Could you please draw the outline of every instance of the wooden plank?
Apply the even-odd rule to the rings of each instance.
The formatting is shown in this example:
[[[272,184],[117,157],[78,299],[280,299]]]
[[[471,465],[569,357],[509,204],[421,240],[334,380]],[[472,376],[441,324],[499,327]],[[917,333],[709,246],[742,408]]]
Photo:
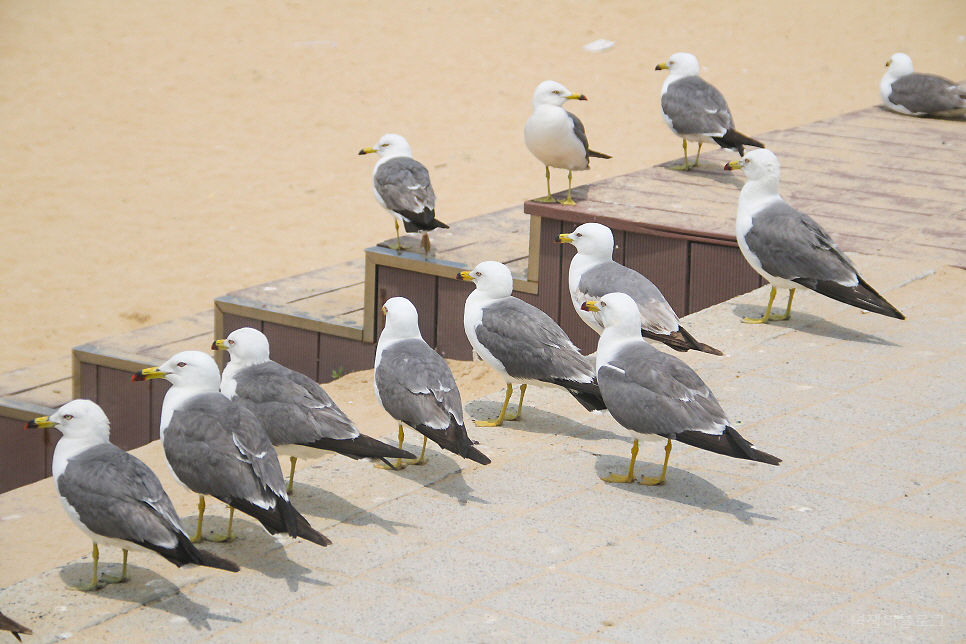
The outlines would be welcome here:
[[[111,421],[111,442],[125,451],[147,444],[151,439],[151,389],[141,383],[133,383],[131,372],[99,366],[97,396],[94,400],[100,405]]]
[[[381,308],[389,298],[400,296],[409,299],[415,306],[419,315],[419,327],[424,340],[431,346],[435,346],[436,339],[435,326],[437,311],[437,276],[421,274],[387,266],[378,266],[376,272],[376,281],[378,329],[380,334],[385,325],[385,318],[381,313]]]
[[[472,360],[472,348],[466,337],[463,322],[463,315],[466,297],[475,289],[474,284],[470,282],[439,278],[438,283],[436,331],[436,350],[445,358],[460,360]]]
[[[263,333],[268,337],[272,360],[286,367],[317,381],[319,377],[319,333],[267,322],[263,326]]]
[[[834,148],[822,145],[820,141],[805,137],[804,140],[777,140],[770,148],[781,159],[793,155],[804,158],[825,159],[855,166],[863,166],[871,170],[877,169],[885,173],[890,173],[899,180],[906,173],[917,172],[927,176],[948,177],[961,186],[966,173],[962,167],[946,164],[940,164],[928,159],[917,159],[910,157],[900,157],[883,154],[878,155],[857,152],[853,150]]]
[[[338,377],[356,371],[372,369],[374,364],[376,345],[325,334],[320,334],[319,357],[319,382],[324,383],[330,382]]]
[[[562,245],[556,242],[563,229],[563,223],[559,220],[543,218],[540,225],[540,253],[537,261],[539,265],[538,272],[539,276],[538,293],[533,294],[514,291],[514,295],[542,310],[555,319],[559,319],[560,311],[561,292],[565,287],[561,264],[562,260]],[[535,261],[531,257],[531,264]]]
[[[957,152],[961,154],[966,151],[966,140],[956,136],[943,135],[925,128],[917,128],[913,131],[905,131],[892,127],[872,127],[860,125],[853,121],[845,123],[837,122],[813,123],[797,129],[807,132],[816,132],[827,135],[858,139],[866,141],[901,145],[911,149],[916,148]]]
[[[849,136],[843,136],[826,133],[819,128],[811,128],[807,126],[781,132],[776,136],[776,140],[804,143],[808,143],[834,149],[847,150],[872,157],[883,156],[890,156],[898,158],[911,158],[931,161],[937,164],[951,164],[962,163],[962,155],[952,150],[940,150],[928,148],[911,147],[895,143],[871,141]]]
[[[41,429],[26,431],[24,428],[25,420],[0,416],[0,444],[3,448],[0,452],[0,494],[46,477],[49,468],[46,457],[46,441],[55,439],[49,433],[61,436],[57,430]]]
[[[98,393],[98,371],[96,365],[89,363],[80,363],[80,372],[79,391],[75,397],[96,400]]]
[[[148,382],[150,393],[150,410],[148,413],[150,428],[150,440],[160,440],[160,424],[161,414],[164,396],[171,387],[171,383],[163,379],[153,379]]]
[[[627,233],[625,239],[625,257],[624,265],[642,274],[658,287],[678,316],[684,315],[688,310],[690,260],[689,255],[690,242],[686,240],[660,237],[635,233]]]
[[[762,278],[750,267],[738,248],[692,242],[691,247],[690,287],[688,302],[688,314],[696,312],[757,288],[762,284]]]

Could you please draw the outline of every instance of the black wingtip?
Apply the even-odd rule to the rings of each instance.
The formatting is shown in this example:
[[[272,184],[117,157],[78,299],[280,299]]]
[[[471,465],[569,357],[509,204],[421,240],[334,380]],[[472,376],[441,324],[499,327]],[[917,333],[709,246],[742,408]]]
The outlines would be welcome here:
[[[736,430],[729,426],[720,434],[713,434],[697,431],[687,431],[676,434],[674,438],[680,442],[708,451],[723,455],[741,459],[755,461],[777,466],[782,462],[779,458],[761,451],[756,448],[739,434]]]
[[[858,276],[858,284],[854,286],[845,286],[833,281],[825,281],[798,279],[792,280],[814,291],[838,301],[871,312],[901,320],[906,320],[904,314],[891,304],[866,282]]]

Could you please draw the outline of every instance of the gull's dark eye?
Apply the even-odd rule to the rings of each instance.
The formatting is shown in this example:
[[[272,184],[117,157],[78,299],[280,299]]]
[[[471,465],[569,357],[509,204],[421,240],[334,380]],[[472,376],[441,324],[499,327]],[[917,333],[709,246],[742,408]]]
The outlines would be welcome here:
[[[65,420],[71,420],[73,417],[73,415],[67,414],[68,415],[64,415],[63,418]]]
[[[229,345],[233,345],[235,342],[234,340],[230,340],[229,338],[228,343]]]
[[[177,365],[177,366],[182,368],[186,366],[186,363],[184,362],[179,362]]]
[[[476,270],[475,275],[479,277],[480,276],[482,276],[482,273],[479,271],[477,271]]]
[[[582,234],[580,233],[575,233],[575,236],[578,237],[582,237]]]

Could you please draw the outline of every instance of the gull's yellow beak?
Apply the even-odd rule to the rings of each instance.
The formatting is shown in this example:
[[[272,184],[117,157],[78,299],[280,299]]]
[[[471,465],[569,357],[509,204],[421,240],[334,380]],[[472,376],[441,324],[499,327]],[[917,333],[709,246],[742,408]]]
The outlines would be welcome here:
[[[887,66],[888,68],[891,64],[891,59],[885,63],[886,68]]]
[[[741,160],[737,161],[733,161],[725,164],[724,169],[730,171],[740,169],[744,166]]]
[[[472,275],[471,271],[462,271],[458,273],[457,278],[462,281],[473,281],[474,279]]]
[[[211,346],[211,350],[228,350],[227,340],[223,339],[220,339],[213,342]]]
[[[566,97],[567,99],[574,100],[579,100],[584,101],[588,100],[586,96],[582,94],[579,94],[575,93]]]
[[[573,243],[573,240],[571,236],[567,234],[560,234],[558,237],[557,242],[560,243]]]
[[[371,153],[375,153],[378,151],[377,150],[371,147],[366,147],[359,151],[358,155],[363,155]]]
[[[581,309],[586,311],[595,312],[599,312],[600,310],[599,306],[597,301],[590,300],[585,302],[581,305]]]
[[[44,416],[28,421],[25,426],[25,429],[48,428],[57,426],[55,423],[50,421],[48,416]]]
[[[655,68],[655,70],[665,70],[669,69],[669,66],[665,63],[659,63]]]
[[[161,370],[160,367],[150,367],[133,374],[132,381],[142,381],[152,379],[164,378],[168,373]]]

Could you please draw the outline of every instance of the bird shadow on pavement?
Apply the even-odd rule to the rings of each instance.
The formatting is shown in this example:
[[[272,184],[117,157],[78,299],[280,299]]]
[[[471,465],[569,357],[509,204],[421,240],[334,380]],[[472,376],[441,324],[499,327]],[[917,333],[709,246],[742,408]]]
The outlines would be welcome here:
[[[636,482],[631,484],[607,483],[632,494],[655,499],[661,499],[705,510],[710,510],[730,514],[743,523],[754,526],[754,519],[776,521],[776,517],[755,513],[752,505],[730,497],[713,483],[689,471],[668,465],[665,484],[655,486],[642,485]],[[597,458],[595,469],[599,478],[613,473],[625,474],[630,464],[630,458],[604,454],[594,454]],[[642,475],[654,477],[660,474],[661,463],[643,463],[639,460],[635,467],[635,475],[639,481]]]
[[[742,173],[738,173],[724,170],[725,161],[718,159],[706,160],[690,170],[674,170],[673,168],[684,164],[684,156],[659,164],[655,167],[662,167],[684,176],[700,175],[701,177],[739,190],[743,187],[745,182]],[[694,158],[694,152],[690,150],[689,160],[693,162]],[[737,194],[735,200],[735,208],[737,211]],[[737,152],[734,157],[738,157]]]
[[[190,599],[181,592],[178,586],[152,570],[128,563],[129,581],[119,584],[112,584],[90,593],[99,597],[138,604],[154,610],[159,610],[184,619],[196,630],[212,630],[209,620],[236,623],[243,621],[236,617],[212,613],[208,607]],[[75,587],[90,582],[91,562],[87,560],[67,564],[60,569],[60,576],[67,586]],[[108,566],[101,562],[100,570],[101,578],[109,570],[108,575],[120,574],[120,564]],[[119,615],[128,611],[118,610]]]
[[[901,346],[878,336],[841,326],[819,316],[793,311],[791,319],[786,321],[773,321],[768,324],[781,328],[785,328],[813,335],[855,342],[888,346]],[[765,310],[763,306],[744,304],[734,304],[733,311],[735,316],[740,318],[749,317],[755,318],[761,316]],[[783,312],[783,308],[778,312]]]
[[[356,505],[349,501],[333,493],[308,483],[301,483],[297,481],[292,499],[294,505],[303,515],[340,522],[344,522],[350,520],[357,525],[371,525],[381,528],[390,533],[396,534],[399,527],[409,528],[415,526],[405,523],[383,519],[372,511]]]
[[[321,551],[334,546],[323,547],[301,539],[295,539],[282,535],[277,535],[284,543],[270,538],[267,543],[260,540],[256,543],[254,539],[246,545],[245,539],[236,539],[227,555],[241,567],[257,571],[270,578],[285,580],[291,593],[298,592],[300,583],[315,586],[331,586],[331,583],[311,576],[315,571],[290,559],[285,545],[303,542]],[[262,531],[265,537],[270,536]]]
[[[508,431],[522,431],[535,434],[565,436],[593,441],[625,438],[626,435],[619,434],[591,425],[585,424],[577,420],[536,407],[529,407],[525,403],[521,419],[505,422],[502,429]],[[474,418],[498,417],[502,407],[502,402],[482,400],[476,400],[466,405],[466,411]],[[516,410],[515,404],[511,404],[510,413]],[[564,391],[561,395],[567,395]]]

